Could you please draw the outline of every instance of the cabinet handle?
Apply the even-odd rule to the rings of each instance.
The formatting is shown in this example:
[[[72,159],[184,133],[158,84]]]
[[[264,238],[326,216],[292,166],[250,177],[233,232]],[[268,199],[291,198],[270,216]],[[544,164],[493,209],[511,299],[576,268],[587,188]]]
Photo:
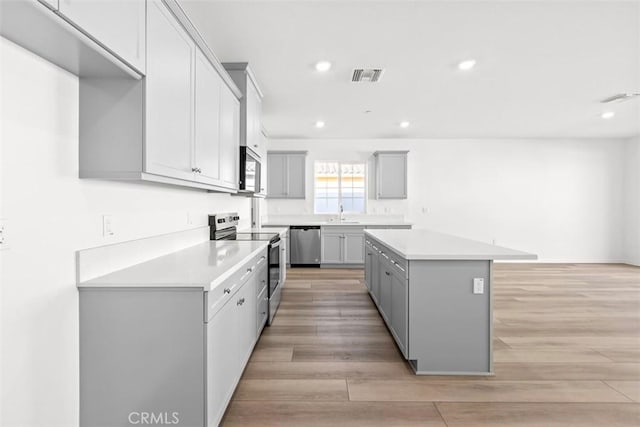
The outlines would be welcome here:
[[[259,264],[265,260],[267,258],[264,256],[263,255],[257,263],[258,264]]]
[[[198,168],[194,167],[192,167],[192,172],[198,173],[196,172],[198,172]]]
[[[380,252],[382,256],[386,258],[386,259],[390,259],[389,258],[384,252]]]
[[[238,300],[237,305],[240,306],[244,304],[245,300],[245,298],[240,298],[242,299]]]
[[[247,273],[251,273],[253,271],[254,267],[249,267],[251,268],[247,268]]]
[[[385,271],[385,274],[388,276],[390,276],[390,273],[387,271]]]
[[[231,291],[230,288],[224,288],[224,291],[223,289],[224,294],[230,294]]]
[[[257,148],[258,148],[258,144],[254,144],[254,147]]]

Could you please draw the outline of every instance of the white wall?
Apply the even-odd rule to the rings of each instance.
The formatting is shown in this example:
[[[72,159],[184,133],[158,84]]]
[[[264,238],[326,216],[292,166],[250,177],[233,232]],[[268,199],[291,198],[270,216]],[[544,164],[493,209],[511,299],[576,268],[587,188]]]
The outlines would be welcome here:
[[[373,182],[372,153],[376,150],[403,149],[410,150],[409,157],[408,199],[391,201],[369,200],[368,214],[402,214],[418,228],[427,228],[506,246],[536,253],[544,261],[604,262],[622,260],[622,189],[625,149],[625,140],[270,140],[269,149],[308,150],[307,201],[267,200],[267,215],[313,213],[312,169],[314,160],[369,160],[369,184]]]
[[[208,212],[238,210],[245,219],[244,226],[249,224],[250,199],[156,185],[78,180],[78,79],[0,37],[2,96],[2,124],[0,216],[7,219],[10,249],[0,252],[1,278],[2,372],[2,416],[0,424],[4,426],[74,426],[78,424],[78,295],[75,285],[75,250],[186,229],[206,224]],[[116,235],[109,239],[102,238],[102,214],[113,214]],[[192,225],[187,224],[187,213],[192,215]]]
[[[625,173],[625,183],[624,222],[625,226],[624,233],[624,243],[626,262],[640,266],[640,137],[636,137],[627,141],[625,157],[626,162]]]

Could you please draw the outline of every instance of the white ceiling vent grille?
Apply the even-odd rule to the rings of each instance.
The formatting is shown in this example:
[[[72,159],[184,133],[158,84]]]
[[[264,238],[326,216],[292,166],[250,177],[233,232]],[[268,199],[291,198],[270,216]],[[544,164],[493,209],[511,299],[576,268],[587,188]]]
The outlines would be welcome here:
[[[357,68],[353,70],[352,77],[352,82],[369,82],[374,83],[380,81],[384,72],[384,69],[380,68],[367,69],[361,68]]]

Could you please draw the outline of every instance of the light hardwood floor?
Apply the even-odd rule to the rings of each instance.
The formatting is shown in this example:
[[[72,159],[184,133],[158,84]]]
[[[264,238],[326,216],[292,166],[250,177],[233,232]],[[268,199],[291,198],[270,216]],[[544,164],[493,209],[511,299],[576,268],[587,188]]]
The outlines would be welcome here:
[[[266,328],[246,369],[223,421],[224,426],[611,426],[640,426],[640,268],[623,265],[554,264],[496,264],[494,271],[494,377],[435,377],[415,376],[402,358],[363,286],[363,270],[289,269],[282,302],[273,326]]]

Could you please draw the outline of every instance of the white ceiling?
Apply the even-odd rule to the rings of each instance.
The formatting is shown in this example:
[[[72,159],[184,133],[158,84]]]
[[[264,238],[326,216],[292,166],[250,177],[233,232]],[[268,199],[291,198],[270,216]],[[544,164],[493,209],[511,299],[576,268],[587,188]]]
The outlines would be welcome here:
[[[480,138],[503,137],[625,137],[640,134],[640,98],[604,108],[598,101],[620,92],[640,92],[640,1],[403,1],[358,1],[180,0],[183,7],[222,62],[248,61],[265,95],[263,106],[263,124],[271,138],[384,138],[463,137]],[[385,67],[383,79],[375,84],[349,82],[353,67]],[[464,73],[455,68],[458,61],[474,57],[478,63],[473,71]],[[329,73],[317,73],[313,65],[322,58],[334,63]],[[603,120],[599,115],[609,108],[617,113],[612,120]],[[409,129],[400,129],[398,123],[403,120],[411,121]],[[315,120],[326,121],[325,129],[315,129]]]

